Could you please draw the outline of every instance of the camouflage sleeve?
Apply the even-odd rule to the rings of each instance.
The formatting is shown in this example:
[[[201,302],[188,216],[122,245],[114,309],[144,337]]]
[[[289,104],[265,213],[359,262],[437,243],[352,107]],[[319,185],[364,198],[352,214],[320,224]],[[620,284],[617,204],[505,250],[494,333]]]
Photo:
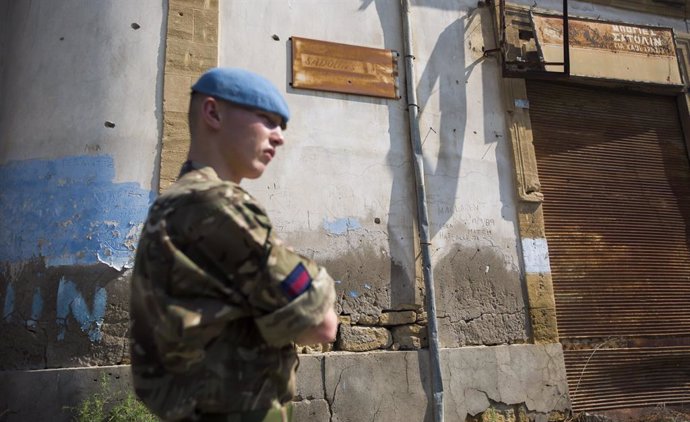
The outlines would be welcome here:
[[[271,223],[262,207],[249,195],[238,187],[230,194],[226,192],[228,201],[214,201],[201,219],[197,214],[192,232],[200,255],[194,261],[205,261],[206,267],[217,273],[218,277],[240,291],[252,310],[252,315],[262,335],[268,344],[278,347],[288,344],[308,328],[318,326],[335,302],[334,282],[325,270],[309,259],[299,254],[278,240],[271,232]]]
[[[255,319],[258,327],[267,343],[276,346],[282,346],[291,342],[308,328],[317,326],[322,322],[326,314],[334,304],[335,298],[334,281],[324,268],[317,267],[312,261],[297,254],[290,249],[280,244],[273,244],[266,270],[271,280],[272,289],[266,291],[274,290],[270,294],[282,295],[288,299],[285,305],[267,314]],[[276,285],[280,291],[275,291]]]

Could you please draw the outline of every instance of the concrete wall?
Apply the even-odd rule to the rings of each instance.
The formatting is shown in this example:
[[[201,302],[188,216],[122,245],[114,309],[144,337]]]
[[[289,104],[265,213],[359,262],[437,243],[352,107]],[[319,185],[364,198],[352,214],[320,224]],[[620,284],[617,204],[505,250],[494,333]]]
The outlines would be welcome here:
[[[338,353],[302,356],[298,376],[294,420],[301,422],[358,422],[365,421],[388,422],[433,422],[429,399],[428,359],[426,351]],[[490,408],[494,418],[477,420],[533,421],[562,420],[568,408],[567,389],[563,366],[563,353],[558,344],[543,347],[531,345],[487,347],[471,347],[442,350],[442,372],[445,388],[445,421],[461,422]],[[100,368],[61,369],[24,372],[0,371],[0,420],[8,422],[48,420],[59,422],[71,420],[71,410],[92,393],[100,389],[101,379],[105,378],[111,390],[110,399],[132,386],[129,366],[120,365]]]
[[[61,367],[119,363],[127,353],[125,340],[128,324],[128,290],[124,271],[130,267],[140,227],[157,185],[156,161],[161,121],[161,93],[165,2],[89,2],[81,0],[6,2],[0,4],[2,69],[0,73],[0,231],[0,303],[3,310],[0,333],[0,369]]]

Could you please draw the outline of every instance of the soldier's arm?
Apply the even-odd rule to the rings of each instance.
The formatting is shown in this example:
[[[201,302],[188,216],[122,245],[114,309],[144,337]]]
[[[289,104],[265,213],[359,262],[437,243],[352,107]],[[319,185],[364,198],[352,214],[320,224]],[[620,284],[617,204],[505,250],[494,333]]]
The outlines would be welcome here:
[[[252,310],[254,321],[268,345],[279,347],[298,341],[307,344],[321,343],[333,341],[337,327],[337,318],[333,310],[335,301],[334,282],[326,270],[282,243],[271,232],[271,223],[261,206],[253,198],[239,189],[233,192],[224,192],[228,202],[221,201],[221,206],[215,207],[215,211],[201,219],[205,224],[195,229],[195,235],[204,237],[198,247],[203,249],[207,259],[226,275],[228,282],[245,297]]]

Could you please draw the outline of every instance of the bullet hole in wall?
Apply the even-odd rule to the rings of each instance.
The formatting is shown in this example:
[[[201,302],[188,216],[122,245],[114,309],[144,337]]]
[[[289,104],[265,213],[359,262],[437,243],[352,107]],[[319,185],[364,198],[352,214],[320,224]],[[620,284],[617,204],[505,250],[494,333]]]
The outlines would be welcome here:
[[[59,40],[62,41],[66,38],[63,37],[60,37]]]
[[[131,27],[135,30],[141,29],[140,28],[141,26],[137,23],[135,22],[131,24]]]
[[[378,217],[374,219],[375,224],[380,224],[381,221],[380,218],[378,218]]]
[[[108,128],[114,128],[115,126],[115,124],[114,123],[109,121],[105,121],[104,126]]]
[[[279,36],[277,34],[273,34],[272,37],[273,40],[278,41],[280,40]]]

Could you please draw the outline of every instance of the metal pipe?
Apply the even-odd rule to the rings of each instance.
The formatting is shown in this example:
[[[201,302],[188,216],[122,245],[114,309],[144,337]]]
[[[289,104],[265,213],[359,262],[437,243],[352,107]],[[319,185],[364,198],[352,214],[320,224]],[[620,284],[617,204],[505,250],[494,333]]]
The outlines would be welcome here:
[[[418,108],[414,82],[415,80],[413,64],[414,56],[412,52],[409,0],[401,0],[401,9],[403,33],[407,107],[409,116],[410,141],[412,146],[416,193],[418,226],[422,259],[422,266],[426,297],[426,307],[428,319],[427,330],[428,328],[429,358],[432,388],[433,417],[435,422],[444,422],[443,386],[440,362],[438,333],[436,312],[435,291],[430,253],[430,237],[424,178],[424,170],[422,148],[418,119],[419,107]]]
[[[563,28],[564,64],[564,69],[563,73],[567,76],[571,75],[570,74],[570,58],[569,23],[568,0],[563,0]]]

